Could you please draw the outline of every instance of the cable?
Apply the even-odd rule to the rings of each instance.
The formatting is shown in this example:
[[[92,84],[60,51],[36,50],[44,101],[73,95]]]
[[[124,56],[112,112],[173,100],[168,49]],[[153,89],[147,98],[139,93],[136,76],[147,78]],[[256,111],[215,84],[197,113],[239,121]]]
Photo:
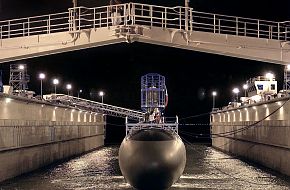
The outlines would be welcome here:
[[[208,134],[206,138],[205,135],[206,134],[194,134],[196,135],[189,134],[183,131],[180,131],[179,129],[179,133],[192,137],[200,139],[210,139],[211,138],[209,134]]]
[[[204,113],[196,115],[189,116],[181,118],[179,118],[179,121],[191,118],[194,118],[206,115],[208,115],[212,112],[208,112]]]
[[[222,137],[226,137],[230,135],[236,134],[249,129],[249,128],[257,126],[255,125],[259,123],[262,121],[263,121],[275,113],[280,109],[288,102],[289,102],[290,99],[288,99],[288,100],[284,102],[284,103],[271,113],[260,120],[255,122],[255,123],[252,124],[239,129],[225,132],[221,133],[213,133],[210,135],[215,136]]]
[[[243,127],[242,128],[230,131],[218,133],[212,133],[211,136],[212,140],[213,138],[226,137],[239,133],[249,129],[252,127],[258,127],[260,126],[255,126],[262,121],[263,121],[275,113],[285,105],[290,99],[288,99],[288,100],[284,102],[284,103],[271,113],[260,120],[250,125]],[[191,135],[196,138],[197,135],[208,135],[206,134],[198,134],[187,132],[181,131],[181,133],[186,133]]]

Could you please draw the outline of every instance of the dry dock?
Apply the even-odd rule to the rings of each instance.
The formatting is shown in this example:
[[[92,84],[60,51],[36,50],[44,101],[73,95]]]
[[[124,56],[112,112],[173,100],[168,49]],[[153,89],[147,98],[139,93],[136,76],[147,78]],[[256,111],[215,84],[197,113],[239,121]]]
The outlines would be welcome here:
[[[284,98],[276,98],[272,100],[244,106],[211,112],[211,122],[212,144],[214,148],[224,151],[224,152],[240,156],[249,160],[263,165],[274,170],[290,176],[290,116],[290,97]]]
[[[105,122],[103,114],[88,112],[54,104],[42,101],[0,94],[0,171],[0,182],[2,181],[39,168],[57,161],[87,152],[103,146],[104,142]]]

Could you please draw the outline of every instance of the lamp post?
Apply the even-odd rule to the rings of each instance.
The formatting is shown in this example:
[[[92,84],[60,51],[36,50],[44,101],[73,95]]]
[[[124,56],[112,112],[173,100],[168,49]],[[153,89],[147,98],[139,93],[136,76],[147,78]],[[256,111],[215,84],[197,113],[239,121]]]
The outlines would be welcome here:
[[[238,88],[235,88],[232,90],[235,95],[236,93],[236,101],[238,102],[239,99],[238,94],[240,92]]]
[[[42,82],[44,78],[45,80],[45,74],[43,73],[41,73],[39,74],[40,84],[41,97],[41,101],[43,98],[43,87]]]
[[[68,93],[68,97],[70,94],[70,90],[72,89],[72,85],[71,84],[67,84],[66,87]]]
[[[212,98],[212,110],[214,110],[215,106],[215,98],[217,94],[216,90],[215,92],[214,90],[212,93],[213,100]]]
[[[99,95],[101,97],[101,101],[103,104],[103,97],[105,94],[102,90],[101,92],[100,90]]]
[[[53,78],[54,89],[55,87],[54,92],[55,90],[55,95],[56,97],[56,87],[59,83],[59,80],[55,78],[54,80]]]
[[[244,92],[244,96],[245,98],[247,94],[246,94],[248,87],[248,85],[246,84],[243,85]]]
[[[82,90],[79,90],[78,93],[78,99],[81,92],[82,94]]]

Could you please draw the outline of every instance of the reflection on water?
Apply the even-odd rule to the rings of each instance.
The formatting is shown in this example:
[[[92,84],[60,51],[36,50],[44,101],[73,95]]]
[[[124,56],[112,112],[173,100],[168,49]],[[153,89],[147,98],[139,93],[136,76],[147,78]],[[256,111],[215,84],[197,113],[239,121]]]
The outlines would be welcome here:
[[[204,145],[195,145],[191,146],[187,146],[187,164],[184,173],[175,185],[174,184],[169,190],[207,189],[290,189],[290,179],[255,167]],[[119,190],[127,190],[132,189],[125,181],[121,174],[118,164],[118,146],[109,146],[61,164],[54,166],[50,168],[35,172],[26,175],[6,182],[0,186],[1,190],[15,189],[20,190],[49,190],[53,189],[60,190],[66,189],[83,190],[106,190],[110,189]]]

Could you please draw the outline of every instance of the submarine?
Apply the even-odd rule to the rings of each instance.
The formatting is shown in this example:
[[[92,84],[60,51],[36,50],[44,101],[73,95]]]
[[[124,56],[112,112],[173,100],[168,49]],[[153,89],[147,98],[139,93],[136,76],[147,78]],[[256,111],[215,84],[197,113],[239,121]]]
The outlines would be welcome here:
[[[122,174],[127,182],[134,188],[140,190],[164,190],[169,188],[179,179],[183,172],[186,164],[186,151],[185,146],[178,134],[178,117],[170,118],[165,118],[163,112],[168,103],[168,95],[165,83],[165,77],[156,73],[150,73],[141,77],[141,109],[145,113],[142,121],[134,122],[126,120],[126,136],[122,142],[119,151],[119,166]]]

